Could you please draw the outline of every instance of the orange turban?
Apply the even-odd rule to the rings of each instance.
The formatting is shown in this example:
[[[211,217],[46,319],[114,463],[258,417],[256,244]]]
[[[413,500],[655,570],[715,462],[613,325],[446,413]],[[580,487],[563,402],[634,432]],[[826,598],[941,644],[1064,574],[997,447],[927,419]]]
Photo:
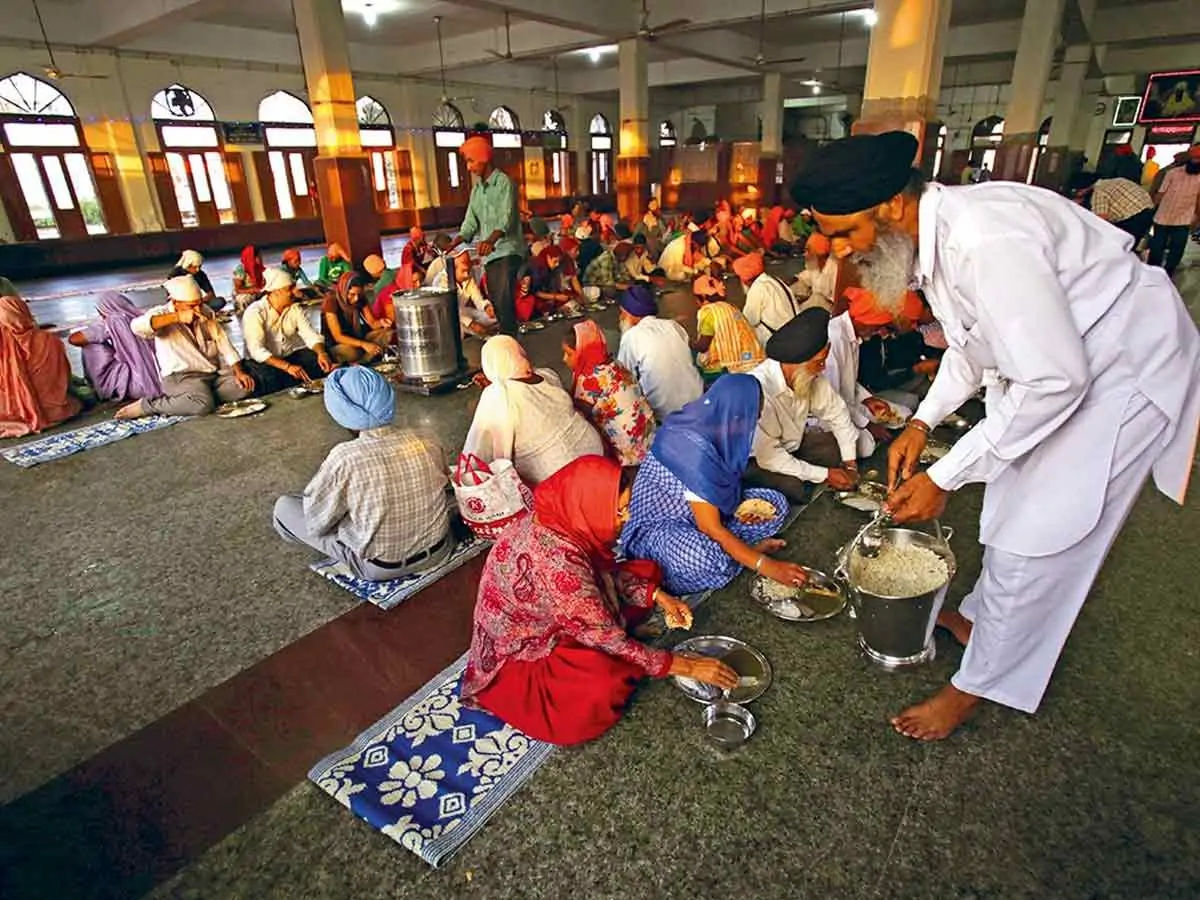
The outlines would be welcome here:
[[[692,286],[693,294],[698,297],[722,297],[726,296],[725,286],[720,280],[710,275],[702,275],[695,279]]]
[[[749,253],[733,261],[732,266],[735,273],[745,284],[752,281],[764,272],[764,261],[761,253]]]
[[[914,291],[909,290],[906,294],[901,314],[906,319],[911,322],[917,322],[924,313],[924,303],[919,295]]]
[[[884,326],[892,324],[893,316],[880,306],[874,294],[864,288],[858,287],[847,287],[844,293],[849,302],[849,313],[852,321],[857,324],[867,326]]]
[[[821,233],[814,231],[808,236],[805,247],[806,252],[810,252],[820,256],[826,256],[830,254],[831,250],[831,243],[827,237]]]
[[[475,135],[465,140],[459,149],[460,154],[466,159],[487,162],[491,162],[493,155],[493,148],[489,139],[479,135]]]

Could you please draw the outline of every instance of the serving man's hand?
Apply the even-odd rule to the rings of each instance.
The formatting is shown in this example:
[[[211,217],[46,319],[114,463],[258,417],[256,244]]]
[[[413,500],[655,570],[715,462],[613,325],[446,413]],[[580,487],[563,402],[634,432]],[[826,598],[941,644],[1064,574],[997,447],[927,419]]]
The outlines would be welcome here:
[[[900,481],[909,479],[916,470],[926,445],[928,436],[926,431],[910,424],[890,446],[888,454],[888,491],[895,491]]]
[[[894,522],[901,523],[932,520],[940,517],[946,508],[948,492],[939,487],[926,473],[922,472],[902,484],[888,496],[885,506]]]

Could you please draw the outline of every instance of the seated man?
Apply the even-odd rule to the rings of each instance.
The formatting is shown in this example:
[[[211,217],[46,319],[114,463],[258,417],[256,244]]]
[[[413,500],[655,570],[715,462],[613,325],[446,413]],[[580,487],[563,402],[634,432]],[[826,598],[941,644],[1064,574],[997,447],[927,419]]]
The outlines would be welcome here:
[[[583,275],[583,287],[597,289],[600,295],[615,298],[618,292],[625,289],[632,281],[624,267],[624,260],[628,258],[632,250],[632,245],[627,242],[619,242],[611,249],[605,249],[594,258]]]
[[[340,244],[333,242],[328,245],[327,252],[320,261],[318,273],[317,284],[324,288],[329,289],[333,287],[344,273],[353,269],[352,263],[348,253]]]
[[[754,329],[760,343],[765,344],[771,336],[800,312],[800,304],[790,288],[780,279],[766,272],[763,254],[753,252],[733,261],[732,268],[745,289],[745,300],[742,312],[746,320]]]
[[[707,380],[726,372],[747,372],[764,360],[763,350],[753,330],[739,309],[726,300],[726,289],[723,281],[711,275],[702,275],[693,282],[693,292],[699,307],[697,318],[697,337],[691,346],[697,353],[697,362]]]
[[[274,506],[274,525],[284,540],[307,545],[345,564],[357,578],[369,581],[390,580],[440,565],[453,550],[447,499],[447,466],[442,448],[434,440],[422,437],[413,430],[392,426],[395,413],[395,391],[385,378],[369,368],[353,366],[335,371],[327,380],[323,397],[328,414],[341,426],[357,434],[356,439],[335,445],[302,495],[290,494],[280,497]]]
[[[266,296],[250,305],[243,314],[242,325],[247,358],[246,367],[256,383],[256,396],[262,396],[320,378],[336,369],[336,365],[326,351],[323,339],[309,321],[305,310],[294,303],[292,278],[280,269],[268,268],[264,274]]]
[[[818,307],[832,313],[834,306],[834,297],[838,275],[838,261],[832,254],[829,239],[819,232],[814,231],[809,236],[805,244],[805,267],[796,277],[791,286],[793,294],[804,301],[800,307],[803,309]]]
[[[668,280],[684,282],[689,282],[703,271],[707,271],[713,259],[720,255],[719,243],[705,230],[690,224],[688,230],[670,242],[663,251],[658,262]]]
[[[426,240],[424,230],[418,225],[410,228],[409,234],[410,240],[403,248],[401,258],[401,269],[410,265],[412,274],[420,276],[420,283],[427,283],[427,273],[429,266],[437,256],[433,248]]]
[[[202,254],[193,250],[184,250],[178,262],[168,275],[168,280],[189,274],[193,278],[201,291],[205,305],[215,311],[221,310],[226,304],[225,298],[216,295],[210,280],[202,268],[204,260]]]
[[[640,232],[633,236],[631,251],[625,261],[625,267],[628,279],[632,281],[647,281],[656,276],[660,277],[664,274],[661,269],[656,266],[647,249],[648,242],[645,234]]]
[[[369,299],[373,306],[377,298],[394,283],[396,275],[396,270],[389,268],[382,256],[373,253],[364,258],[361,268],[366,271],[371,278],[373,284],[369,292]]]
[[[763,405],[752,449],[753,460],[745,475],[746,483],[779,491],[793,501],[804,502],[810,497],[813,483],[826,483],[836,490],[850,490],[859,482],[856,458],[858,435],[844,402],[822,375],[828,351],[828,312],[810,308],[772,335],[765,348],[768,358],[750,373],[762,383]],[[825,429],[832,432],[838,449],[833,450],[823,432],[805,429],[809,416],[815,417]],[[821,465],[796,457],[802,454]]]
[[[204,415],[210,413],[219,405],[244,398],[255,388],[255,381],[247,371],[223,327],[204,303],[202,291],[191,275],[184,275],[169,280],[164,285],[171,302],[148,309],[130,322],[130,329],[137,336],[154,340],[155,354],[162,385],[162,395],[153,398],[137,400],[121,408],[115,418],[127,419],[150,415]]]
[[[302,256],[299,248],[288,248],[281,256],[281,270],[287,273],[293,280],[295,285],[294,292],[299,300],[315,299],[321,296],[322,292],[309,278],[302,267]]]
[[[548,225],[542,217],[532,217],[529,222],[529,229],[532,236],[529,247],[529,253],[530,257],[536,257],[552,244]]]
[[[497,332],[498,324],[492,304],[486,299],[478,282],[474,277],[472,261],[470,253],[465,247],[460,247],[452,259],[455,276],[460,315],[460,323],[464,336],[470,334],[480,338],[486,338]]]
[[[659,422],[703,394],[703,384],[699,373],[694,366],[687,331],[677,322],[657,317],[657,306],[653,289],[639,283],[627,289],[620,295],[620,326],[622,333],[617,360],[636,377]]]

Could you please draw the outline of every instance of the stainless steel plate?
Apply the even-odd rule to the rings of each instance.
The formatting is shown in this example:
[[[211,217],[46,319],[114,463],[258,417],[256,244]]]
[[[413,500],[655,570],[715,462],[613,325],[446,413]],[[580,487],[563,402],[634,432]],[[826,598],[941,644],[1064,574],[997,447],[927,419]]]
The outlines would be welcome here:
[[[785,621],[810,622],[821,621],[835,616],[845,608],[848,599],[844,585],[819,570],[803,567],[809,576],[805,587],[795,588],[790,597],[773,597],[768,592],[769,580],[760,576],[751,583],[751,598],[773,615]]]
[[[951,445],[941,441],[929,439],[920,457],[921,464],[932,464],[946,455],[951,449]]]
[[[861,481],[855,490],[849,491],[836,492],[835,497],[841,503],[853,509],[865,512],[877,512],[887,497],[887,487],[881,483],[870,481]]]
[[[676,646],[673,652],[718,658],[733,668],[741,678],[739,686],[728,692],[686,677],[673,676],[674,683],[686,695],[697,702],[710,703],[719,700],[726,700],[736,704],[743,704],[757,699],[768,689],[773,679],[772,669],[765,656],[758,650],[733,637],[716,635],[705,635],[687,639]]]
[[[743,745],[756,730],[756,719],[748,709],[737,704],[725,701],[718,701],[707,705],[702,716],[707,735],[720,749],[731,750]]]
[[[261,399],[247,399],[222,405],[215,410],[215,415],[220,418],[231,419],[254,415],[260,413],[268,408],[268,403]]]
[[[375,371],[381,375],[386,376],[400,372],[400,366],[399,362],[387,361],[378,364],[374,366]]]

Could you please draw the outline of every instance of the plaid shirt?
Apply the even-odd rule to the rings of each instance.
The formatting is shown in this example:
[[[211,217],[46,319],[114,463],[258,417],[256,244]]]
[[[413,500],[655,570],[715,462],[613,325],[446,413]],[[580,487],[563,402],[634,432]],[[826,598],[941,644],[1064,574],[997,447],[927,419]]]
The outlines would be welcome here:
[[[583,283],[588,286],[605,287],[615,287],[618,281],[619,264],[614,254],[609,250],[605,250],[590,263],[583,277]]]
[[[485,263],[513,255],[524,258],[527,250],[523,237],[517,199],[517,193],[512,181],[502,170],[495,169],[486,180],[477,180],[472,189],[466,215],[459,232],[465,240],[485,239],[499,229],[504,235],[495,243],[493,252],[485,258]]]
[[[1097,181],[1092,192],[1091,208],[1094,213],[1110,222],[1121,222],[1155,206],[1149,194],[1139,184],[1124,178],[1110,178]]]
[[[434,440],[423,438],[413,430],[390,426],[362,431],[359,438],[334,446],[304,493],[304,510],[311,530],[318,535],[336,534],[339,540],[368,559],[398,564],[438,542],[448,532],[449,522],[445,489],[448,483],[443,449]]]
[[[1166,226],[1190,226],[1198,214],[1198,198],[1200,198],[1200,174],[1190,175],[1182,165],[1168,170],[1161,187],[1162,199],[1154,219],[1155,223]]]

